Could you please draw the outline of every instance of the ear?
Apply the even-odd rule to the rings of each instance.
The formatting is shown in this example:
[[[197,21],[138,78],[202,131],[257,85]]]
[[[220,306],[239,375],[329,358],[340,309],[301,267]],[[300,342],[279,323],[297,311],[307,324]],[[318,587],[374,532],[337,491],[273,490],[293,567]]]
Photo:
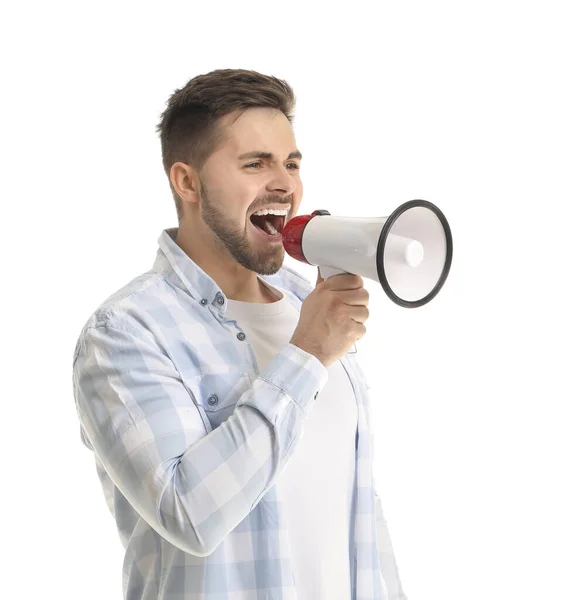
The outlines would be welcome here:
[[[180,162],[176,162],[171,167],[169,175],[172,186],[176,193],[184,200],[188,202],[195,202],[199,201],[199,180],[195,171],[187,164]]]

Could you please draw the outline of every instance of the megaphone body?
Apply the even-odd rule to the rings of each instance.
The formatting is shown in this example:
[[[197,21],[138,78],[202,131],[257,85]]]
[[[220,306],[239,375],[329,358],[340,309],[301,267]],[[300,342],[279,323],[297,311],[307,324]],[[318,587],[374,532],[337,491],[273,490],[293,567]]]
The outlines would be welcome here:
[[[310,215],[296,216],[285,225],[282,235],[284,248],[289,255],[298,260],[319,267],[323,279],[342,273],[356,274],[379,282],[387,295],[398,305],[409,308],[419,307],[433,299],[442,287],[448,275],[452,260],[453,243],[449,225],[443,213],[433,204],[424,200],[412,200],[401,205],[388,217],[369,218],[332,216],[327,210],[316,210]]]

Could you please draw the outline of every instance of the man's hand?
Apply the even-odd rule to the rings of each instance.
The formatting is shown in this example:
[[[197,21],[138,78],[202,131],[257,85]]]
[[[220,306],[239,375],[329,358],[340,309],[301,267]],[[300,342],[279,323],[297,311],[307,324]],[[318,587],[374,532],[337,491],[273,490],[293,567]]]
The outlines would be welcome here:
[[[368,303],[370,294],[363,286],[363,278],[359,275],[347,273],[337,274],[323,280],[318,266],[318,280],[315,287],[302,303],[299,321],[289,342],[319,359],[322,364],[327,367],[345,354],[354,343],[366,334],[364,323],[369,317]]]

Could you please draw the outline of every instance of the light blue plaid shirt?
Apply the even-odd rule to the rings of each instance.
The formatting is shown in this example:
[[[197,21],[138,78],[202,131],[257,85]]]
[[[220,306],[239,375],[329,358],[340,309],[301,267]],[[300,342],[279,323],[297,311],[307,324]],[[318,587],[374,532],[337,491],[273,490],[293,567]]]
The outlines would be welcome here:
[[[252,347],[237,322],[224,316],[228,300],[213,280],[175,244],[176,227],[161,232],[157,257],[151,270],[137,277],[102,303],[85,324],[74,350],[73,387],[83,442],[94,454],[98,474],[125,551],[122,585],[125,600],[298,600],[282,521],[275,480],[295,450],[308,408],[328,379],[327,369],[316,358],[291,344],[286,345],[260,374]],[[405,600],[379,498],[375,493],[368,384],[353,354],[349,352],[340,359],[352,383],[358,407],[356,446],[356,494],[352,565],[352,598],[356,600]],[[314,287],[302,275],[284,265],[277,274],[262,279],[291,293],[287,296],[297,309]]]

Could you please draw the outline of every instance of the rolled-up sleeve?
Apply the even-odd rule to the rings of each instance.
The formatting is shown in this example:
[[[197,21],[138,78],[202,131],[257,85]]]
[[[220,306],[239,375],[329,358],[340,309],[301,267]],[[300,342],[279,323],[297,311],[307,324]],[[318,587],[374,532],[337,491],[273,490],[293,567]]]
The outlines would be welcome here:
[[[85,329],[76,348],[73,366],[73,384],[77,411],[83,434],[111,480],[145,521],[162,536],[184,551],[199,556],[208,556],[252,509],[271,486],[291,455],[304,422],[309,403],[327,379],[327,370],[316,358],[288,343],[241,397],[231,416],[217,428],[208,433],[199,410],[170,357],[149,338],[117,326],[99,325]]]

